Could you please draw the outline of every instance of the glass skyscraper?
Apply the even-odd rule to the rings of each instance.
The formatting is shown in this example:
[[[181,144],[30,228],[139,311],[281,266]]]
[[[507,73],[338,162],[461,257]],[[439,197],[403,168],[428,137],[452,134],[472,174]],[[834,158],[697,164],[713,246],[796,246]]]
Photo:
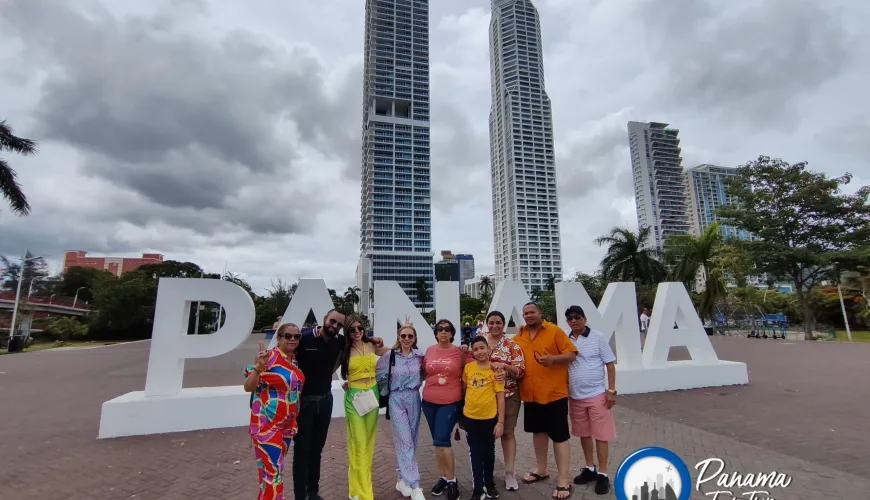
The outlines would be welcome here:
[[[489,118],[495,266],[496,281],[511,280],[522,281],[528,290],[535,287],[543,289],[550,275],[562,279],[560,230],[554,156],[551,103],[545,89],[540,22],[538,12],[530,0],[492,0],[490,28],[491,110]]]
[[[366,5],[361,183],[360,260],[357,271],[357,285],[361,290],[363,312],[368,312],[369,292],[375,280],[397,281],[418,307],[429,309],[433,308],[434,284],[433,254],[431,250],[431,212],[429,66],[429,25],[428,0],[367,0]],[[421,278],[426,280],[429,299],[424,303],[418,302],[417,283]]]
[[[737,167],[725,167],[703,164],[687,170],[685,175],[688,186],[688,196],[687,203],[691,234],[698,236],[711,224],[719,221],[718,210],[723,206],[732,203],[732,199],[727,195],[725,182],[728,177],[737,175]],[[735,238],[743,240],[752,239],[752,235],[748,231],[720,223],[719,232],[723,238]]]

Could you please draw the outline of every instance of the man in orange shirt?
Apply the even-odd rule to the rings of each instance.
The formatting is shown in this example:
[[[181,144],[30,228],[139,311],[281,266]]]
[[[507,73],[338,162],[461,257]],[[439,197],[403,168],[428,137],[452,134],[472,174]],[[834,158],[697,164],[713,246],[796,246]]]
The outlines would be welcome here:
[[[526,360],[526,372],[520,384],[520,397],[524,407],[524,430],[532,434],[537,465],[535,470],[525,476],[522,480],[528,484],[549,478],[547,459],[549,443],[552,439],[558,475],[557,486],[552,498],[561,499],[569,498],[573,492],[570,480],[570,436],[568,420],[569,411],[568,398],[568,367],[576,358],[578,351],[565,332],[555,324],[542,320],[540,308],[534,303],[530,302],[523,307],[523,318],[525,322],[513,339],[520,347]]]

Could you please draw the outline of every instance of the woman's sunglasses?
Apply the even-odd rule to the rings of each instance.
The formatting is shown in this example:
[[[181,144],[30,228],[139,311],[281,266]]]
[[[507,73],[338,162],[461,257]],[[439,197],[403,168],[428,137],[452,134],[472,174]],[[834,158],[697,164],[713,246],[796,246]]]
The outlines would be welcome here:
[[[449,332],[451,331],[449,326],[440,326],[436,327],[436,332]]]
[[[285,338],[289,340],[299,340],[303,337],[301,333],[283,333],[285,334],[280,334],[279,333],[278,338]]]
[[[401,334],[400,337],[400,339],[414,339],[415,336],[412,334]]]
[[[348,333],[364,332],[365,331],[363,327],[359,327],[355,326],[354,327],[350,327],[346,329]]]

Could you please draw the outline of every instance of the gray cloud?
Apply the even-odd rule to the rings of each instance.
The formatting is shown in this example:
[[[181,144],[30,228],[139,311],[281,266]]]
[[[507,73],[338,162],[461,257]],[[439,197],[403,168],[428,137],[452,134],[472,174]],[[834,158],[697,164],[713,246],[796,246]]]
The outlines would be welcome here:
[[[640,5],[638,15],[643,19],[650,51],[647,63],[661,77],[662,95],[670,106],[687,107],[702,113],[714,113],[722,117],[761,126],[774,124],[787,130],[793,129],[798,120],[794,97],[813,91],[845,70],[850,62],[850,38],[841,27],[837,18],[817,2],[806,0],[766,0],[747,5],[729,4],[728,8],[710,0],[687,0],[663,2],[650,0]]]

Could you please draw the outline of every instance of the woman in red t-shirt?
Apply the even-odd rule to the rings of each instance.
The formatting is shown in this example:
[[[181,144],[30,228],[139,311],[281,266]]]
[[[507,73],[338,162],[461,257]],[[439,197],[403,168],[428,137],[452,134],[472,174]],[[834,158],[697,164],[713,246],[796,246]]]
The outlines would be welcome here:
[[[422,410],[427,420],[436,450],[436,461],[440,478],[431,491],[433,495],[441,495],[446,489],[448,500],[458,500],[459,493],[454,471],[455,463],[451,445],[450,436],[458,420],[463,399],[461,377],[464,364],[464,356],[462,350],[453,343],[457,331],[450,320],[442,319],[435,324],[435,335],[438,343],[428,348],[424,356],[423,368],[425,376],[422,398]]]

